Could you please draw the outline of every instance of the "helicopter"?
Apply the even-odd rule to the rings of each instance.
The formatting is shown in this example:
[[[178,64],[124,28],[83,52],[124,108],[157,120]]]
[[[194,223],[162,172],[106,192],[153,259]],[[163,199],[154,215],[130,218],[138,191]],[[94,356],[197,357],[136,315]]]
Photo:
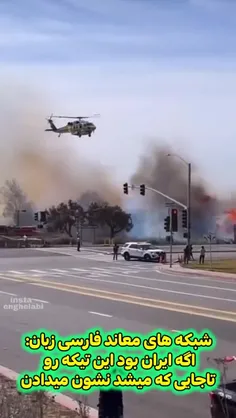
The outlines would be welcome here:
[[[92,123],[88,122],[84,119],[89,119],[93,117],[99,116],[101,115],[96,114],[90,117],[88,116],[83,117],[81,116],[77,117],[67,116],[55,116],[51,115],[47,120],[50,126],[50,129],[45,129],[45,131],[49,131],[57,133],[59,138],[62,134],[69,133],[76,136],[80,137],[88,135],[90,138],[92,133],[96,130],[96,126]],[[52,120],[53,118],[74,119],[76,119],[72,122],[69,122],[64,126],[57,128]]]

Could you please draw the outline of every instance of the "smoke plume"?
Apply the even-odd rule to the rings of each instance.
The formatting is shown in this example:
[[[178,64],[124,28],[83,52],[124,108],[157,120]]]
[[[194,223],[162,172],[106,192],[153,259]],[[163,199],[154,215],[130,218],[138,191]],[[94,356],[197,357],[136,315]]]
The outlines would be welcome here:
[[[56,134],[45,133],[47,109],[53,107],[36,92],[27,87],[4,80],[0,86],[0,121],[1,131],[0,148],[0,158],[1,172],[0,187],[7,180],[16,179],[27,195],[29,200],[34,202],[38,209],[47,207],[69,199],[81,199],[87,205],[91,196],[105,200],[112,204],[122,204],[121,187],[116,187],[111,175],[98,161],[96,165],[85,159],[80,149],[80,141],[86,141],[86,138],[76,140],[67,135],[58,138]],[[173,156],[168,158],[166,154],[175,154],[175,150],[170,148],[166,143],[146,147],[148,151],[140,157],[140,163],[131,180],[135,184],[144,183],[149,186],[159,190],[185,204],[187,195],[187,167],[183,162]],[[191,190],[192,224],[193,232],[200,234],[208,232],[211,228],[212,220],[215,215],[235,206],[233,201],[227,202],[213,196],[209,187],[205,181],[199,177],[198,169],[192,165],[192,185]],[[145,216],[139,219],[135,202],[131,205],[136,213],[136,224],[149,224],[149,230],[154,236],[159,225],[163,230],[163,220],[166,215],[165,199],[148,191],[144,199],[142,199]],[[193,161],[192,156],[180,155],[188,161]],[[92,147],[92,141],[96,141],[96,137],[90,141]]]
[[[147,153],[140,158],[139,165],[131,180],[132,184],[145,184],[166,194],[186,205],[187,201],[188,171],[187,165],[174,155],[176,151],[172,149],[166,144],[162,143],[155,145],[149,146]],[[211,229],[213,218],[217,213],[219,202],[211,193],[203,179],[199,178],[196,167],[192,166],[191,204],[192,225],[193,233],[202,234],[207,232]],[[163,225],[163,221],[167,211],[164,207],[167,201],[161,196],[147,191],[144,205],[149,208],[150,215],[156,214],[156,220],[152,222],[153,231],[155,236],[158,223]],[[187,161],[191,161],[192,157],[181,155]],[[158,210],[161,216],[162,220],[158,214]]]
[[[89,192],[96,192],[101,198],[112,204],[120,204],[120,196],[112,180],[111,175],[100,163],[94,164],[84,158],[80,150],[79,141],[86,141],[86,138],[78,139],[78,142],[73,138],[66,135],[59,138],[54,133],[45,133],[47,110],[51,106],[42,102],[40,95],[32,91],[27,87],[12,84],[10,89],[0,86],[1,98],[0,104],[1,148],[0,158],[1,172],[1,185],[8,179],[15,178],[19,183],[30,200],[40,209],[70,199],[79,199],[82,194]],[[96,141],[95,136],[91,141],[92,147],[92,141]]]

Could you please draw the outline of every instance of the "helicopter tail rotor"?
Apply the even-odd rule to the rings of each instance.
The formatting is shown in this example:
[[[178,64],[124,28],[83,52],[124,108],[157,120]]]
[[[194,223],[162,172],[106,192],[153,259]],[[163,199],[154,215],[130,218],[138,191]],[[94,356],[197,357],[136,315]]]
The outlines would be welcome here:
[[[51,114],[51,116],[47,118],[46,119],[48,123],[52,122],[53,114]]]
[[[52,120],[53,116],[53,114],[48,118],[46,118],[46,119],[49,124],[51,128],[50,130],[54,131],[55,132],[57,131],[57,127],[55,125]]]

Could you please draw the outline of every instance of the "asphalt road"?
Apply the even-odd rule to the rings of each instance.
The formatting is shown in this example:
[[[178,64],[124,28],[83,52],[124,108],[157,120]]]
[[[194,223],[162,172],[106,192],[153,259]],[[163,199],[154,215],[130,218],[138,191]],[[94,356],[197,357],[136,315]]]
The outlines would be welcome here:
[[[39,251],[35,252],[35,249],[21,248],[14,248],[10,249],[2,248],[0,250],[0,258],[4,259],[5,258],[11,259],[20,258],[22,259],[31,257],[35,258],[42,257],[52,257],[52,253],[50,252],[43,252]],[[54,253],[54,256],[59,256],[64,254],[58,253]]]
[[[76,247],[62,247],[47,249],[40,249],[43,250],[48,254],[48,252],[52,254],[57,254],[59,253],[63,255],[75,255],[77,251],[76,252]],[[223,251],[212,251],[212,259],[232,259],[236,258],[236,250],[231,251],[226,249]],[[82,246],[81,252],[87,254],[108,254],[112,255],[112,247],[105,248],[107,247],[101,247],[83,248]],[[183,255],[183,247],[178,247],[179,251],[176,250],[176,247],[173,247],[173,260],[177,260],[179,255]],[[197,260],[201,251],[194,247],[193,255]],[[204,247],[206,248],[206,259],[209,258],[209,251],[208,247]],[[160,247],[165,249],[167,253],[167,258],[169,253],[169,247]],[[35,251],[34,249],[30,251]]]
[[[146,332],[159,328],[171,330],[184,330],[191,327],[199,331],[207,327],[219,338],[215,355],[235,355],[236,335],[235,331],[236,313],[236,282],[232,280],[220,280],[194,276],[189,278],[185,275],[159,272],[156,265],[119,260],[114,262],[109,255],[85,251],[69,256],[61,256],[45,251],[31,250],[21,250],[21,258],[15,253],[13,258],[0,259],[0,303],[1,307],[0,334],[5,337],[0,339],[0,364],[18,371],[36,369],[39,357],[27,354],[20,349],[20,338],[22,333],[35,329],[44,328],[57,331],[64,335],[78,333],[97,326],[109,330],[116,328],[124,328],[131,331]],[[197,394],[180,397],[157,391],[138,396],[131,393],[125,394],[125,416],[131,418],[141,418],[148,414],[149,418],[156,418],[158,410],[158,416],[165,418],[172,416],[174,411],[175,417],[184,418],[204,416],[209,414],[209,403],[207,394]],[[13,310],[5,307],[11,303],[11,297],[25,297],[37,300],[43,305],[41,310]],[[98,397],[92,394],[88,399],[91,406],[96,407]],[[206,356],[202,357],[203,366],[207,367]]]
[[[211,250],[214,252],[236,252],[236,244],[212,244],[211,246]],[[199,245],[193,245],[193,247],[194,251],[199,252],[202,245],[204,245],[205,249],[208,251],[210,251],[210,244],[206,243]],[[105,251],[109,249],[111,252],[112,248],[113,247],[96,246],[98,247],[95,246],[91,247],[87,247],[93,249],[97,251]],[[173,245],[173,252],[182,252],[186,244],[181,244],[183,245]],[[171,246],[167,245],[160,245],[160,248],[164,249],[168,252]],[[120,249],[122,246],[121,244]]]

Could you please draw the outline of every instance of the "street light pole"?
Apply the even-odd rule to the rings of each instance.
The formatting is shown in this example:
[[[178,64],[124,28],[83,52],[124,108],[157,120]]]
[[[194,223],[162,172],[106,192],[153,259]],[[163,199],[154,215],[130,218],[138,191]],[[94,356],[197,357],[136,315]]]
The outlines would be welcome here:
[[[182,161],[188,168],[188,172],[187,191],[187,245],[190,246],[191,240],[191,163],[189,163],[184,159],[180,156],[176,154],[170,154],[170,153],[166,155],[169,157],[176,157]]]
[[[187,245],[190,246],[191,242],[191,163],[188,163],[188,183],[187,202]]]

